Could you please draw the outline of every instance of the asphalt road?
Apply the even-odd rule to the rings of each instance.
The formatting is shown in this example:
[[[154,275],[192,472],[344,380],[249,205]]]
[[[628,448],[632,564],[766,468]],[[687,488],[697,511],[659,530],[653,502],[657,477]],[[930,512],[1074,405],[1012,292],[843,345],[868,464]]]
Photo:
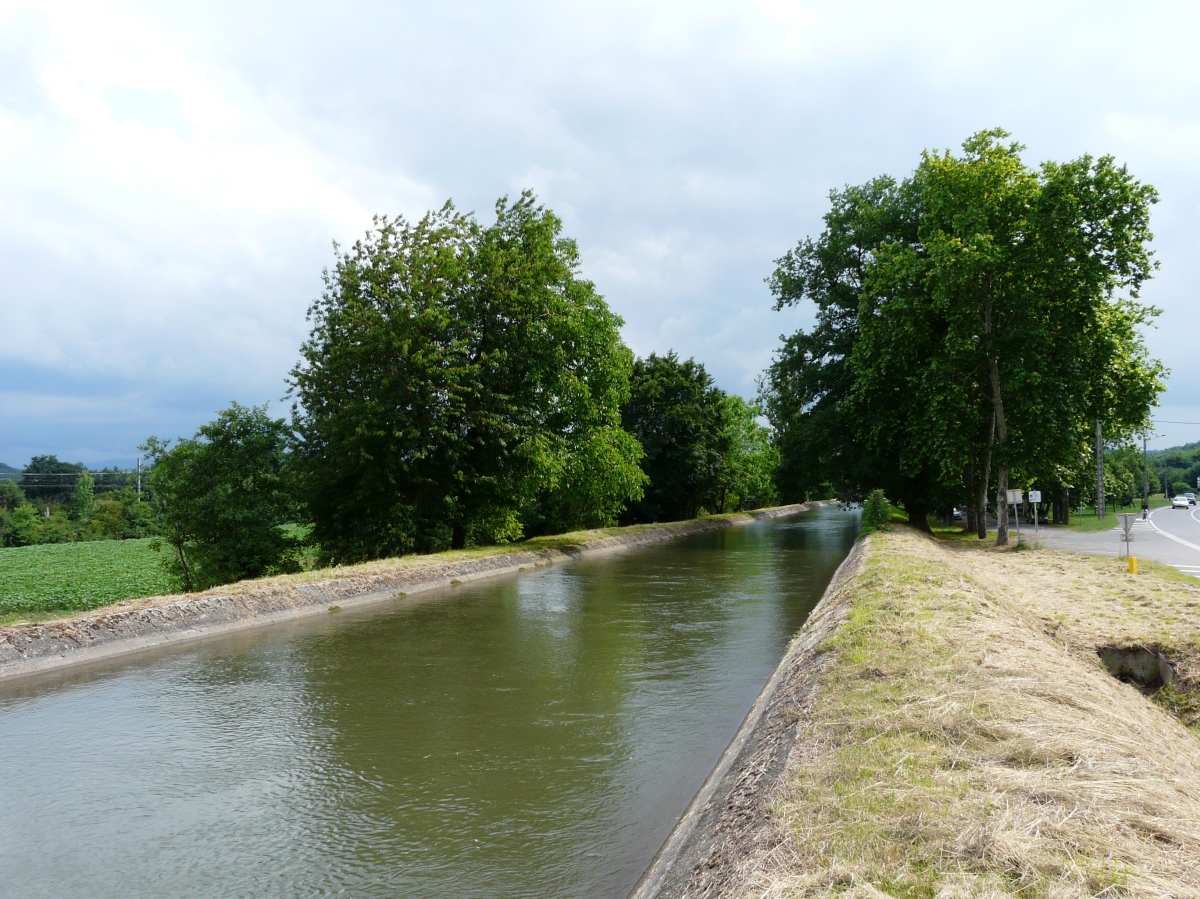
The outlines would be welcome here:
[[[1137,557],[1168,564],[1187,574],[1200,578],[1200,506],[1190,506],[1188,510],[1167,508],[1152,510],[1148,521],[1135,519],[1132,530],[1131,554]],[[1045,528],[1040,531],[1037,542],[1048,548],[1115,557],[1125,555],[1124,546],[1120,539],[1122,529],[1119,525],[1110,530],[1083,533],[1057,528]],[[1033,539],[1032,528],[1022,524],[1022,538]]]

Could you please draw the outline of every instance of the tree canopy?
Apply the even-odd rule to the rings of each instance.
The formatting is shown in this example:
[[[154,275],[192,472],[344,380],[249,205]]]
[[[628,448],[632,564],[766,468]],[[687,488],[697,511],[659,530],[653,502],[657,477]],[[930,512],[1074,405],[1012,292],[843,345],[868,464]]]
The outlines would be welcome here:
[[[727,449],[723,427],[724,395],[715,385],[703,365],[692,359],[681,361],[674,351],[662,356],[653,354],[634,363],[630,395],[622,410],[623,428],[636,437],[644,451],[642,469],[648,478],[643,498],[629,507],[625,518],[630,521],[669,521],[695,517],[701,508],[716,508],[722,463]]]
[[[148,473],[162,521],[163,537],[174,550],[168,566],[178,575],[185,589],[197,589],[294,569],[293,542],[283,527],[296,519],[297,504],[287,457],[291,437],[286,420],[269,418],[265,406],[247,407],[234,403],[210,423],[200,427],[194,437],[178,440],[175,444],[152,437],[141,447],[154,462]]]
[[[578,247],[562,234],[561,221],[526,192],[515,202],[497,201],[495,223],[485,227],[448,204],[415,223],[379,217],[368,236],[338,256],[323,295],[308,311],[312,329],[291,376],[300,485],[314,521],[314,537],[330,558],[345,561],[515,539],[528,529],[610,524],[627,501],[641,496],[640,447],[620,426],[619,409],[627,394],[632,355],[619,338],[620,321],[589,282],[579,276]]]
[[[1002,542],[1006,541],[1004,491],[1010,479],[1023,486],[1040,479],[1061,484],[1077,469],[1099,419],[1108,438],[1121,439],[1140,429],[1163,386],[1164,368],[1146,353],[1139,331],[1158,311],[1137,302],[1139,288],[1155,268],[1149,252],[1149,210],[1157,195],[1108,157],[1026,167],[1019,143],[1004,144],[1005,131],[981,131],[963,144],[963,154],[925,153],[913,175],[900,182],[886,177],[833,193],[824,232],[783,256],[769,282],[780,307],[808,300],[817,304],[817,325],[788,338],[765,376],[763,395],[782,453],[780,484],[787,497],[826,488],[852,499],[878,486],[901,502],[919,526],[933,508],[968,498],[981,509],[995,469]]]
[[[703,365],[692,359],[680,360],[674,351],[661,356],[654,354],[634,362],[630,396],[622,410],[622,426],[639,440],[644,452],[641,464],[647,479],[643,500],[630,505],[622,518],[629,522],[677,520],[694,517],[703,512],[722,512],[761,507],[774,500],[774,475],[779,453],[771,443],[769,430],[758,422],[760,408],[717,387]]]

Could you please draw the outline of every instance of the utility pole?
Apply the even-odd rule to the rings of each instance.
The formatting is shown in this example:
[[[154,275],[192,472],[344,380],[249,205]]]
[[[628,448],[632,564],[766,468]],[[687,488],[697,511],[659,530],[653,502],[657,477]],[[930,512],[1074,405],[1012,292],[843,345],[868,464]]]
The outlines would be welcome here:
[[[1106,514],[1105,503],[1104,476],[1103,465],[1104,459],[1101,421],[1096,419],[1096,457],[1097,479],[1097,514],[1099,519],[1103,520]]]
[[[137,488],[137,498],[140,503],[142,499],[142,457],[138,457],[137,462],[137,477],[136,482]]]

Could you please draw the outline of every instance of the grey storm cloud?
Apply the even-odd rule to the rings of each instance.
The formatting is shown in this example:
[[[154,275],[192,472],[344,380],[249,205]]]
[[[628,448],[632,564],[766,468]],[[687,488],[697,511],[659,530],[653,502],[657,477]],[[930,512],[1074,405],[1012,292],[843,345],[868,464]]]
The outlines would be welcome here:
[[[926,148],[953,148],[978,129],[1002,125],[1028,146],[1028,161],[1111,153],[1163,193],[1154,220],[1161,271],[1143,296],[1165,311],[1147,342],[1173,371],[1162,419],[1200,422],[1200,383],[1192,346],[1200,315],[1191,302],[1200,211],[1200,59],[1190,47],[1200,12],[1185,4],[1019,3],[975,7],[959,3],[429,3],[255,4],[175,3],[10,4],[0,8],[0,357],[0,461],[18,464],[40,451],[89,462],[133,457],[145,436],[188,434],[231,400],[284,407],[285,377],[306,331],[304,314],[333,258],[332,242],[352,243],[378,213],[416,217],[449,199],[486,219],[497,197],[531,188],[560,215],[581,249],[585,272],[625,321],[625,339],[638,354],[673,349],[703,361],[724,388],[750,396],[781,335],[811,319],[807,310],[774,311],[764,279],[787,248],[820,229],[829,189],[884,173],[904,176]],[[1162,426],[1165,442],[1200,440],[1200,426]]]

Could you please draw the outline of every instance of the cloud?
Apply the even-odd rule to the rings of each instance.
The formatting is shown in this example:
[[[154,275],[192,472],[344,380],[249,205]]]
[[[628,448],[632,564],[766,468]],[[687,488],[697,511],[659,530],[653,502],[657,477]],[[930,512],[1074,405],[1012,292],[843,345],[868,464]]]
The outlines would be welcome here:
[[[803,236],[819,230],[829,188],[913,169],[922,148],[954,147],[977,129],[1002,124],[1029,146],[1030,161],[1112,152],[1164,193],[1155,221],[1163,270],[1144,295],[1165,310],[1149,344],[1175,371],[1170,395],[1200,403],[1188,338],[1200,325],[1190,297],[1196,271],[1200,179],[1191,167],[1200,119],[1200,65],[1189,46],[1200,12],[1185,4],[1019,3],[997,9],[958,3],[815,2],[418,4],[381,2],[257,4],[179,1],[0,5],[0,402],[0,459],[69,446],[102,459],[124,455],[147,434],[190,433],[231,398],[250,404],[280,397],[334,241],[354,241],[377,212],[415,217],[449,199],[486,219],[497,196],[532,186],[579,241],[585,273],[626,320],[626,339],[639,352],[675,350],[702,359],[723,386],[749,395],[780,334],[810,319],[810,310],[773,311],[764,280],[778,257]]]

